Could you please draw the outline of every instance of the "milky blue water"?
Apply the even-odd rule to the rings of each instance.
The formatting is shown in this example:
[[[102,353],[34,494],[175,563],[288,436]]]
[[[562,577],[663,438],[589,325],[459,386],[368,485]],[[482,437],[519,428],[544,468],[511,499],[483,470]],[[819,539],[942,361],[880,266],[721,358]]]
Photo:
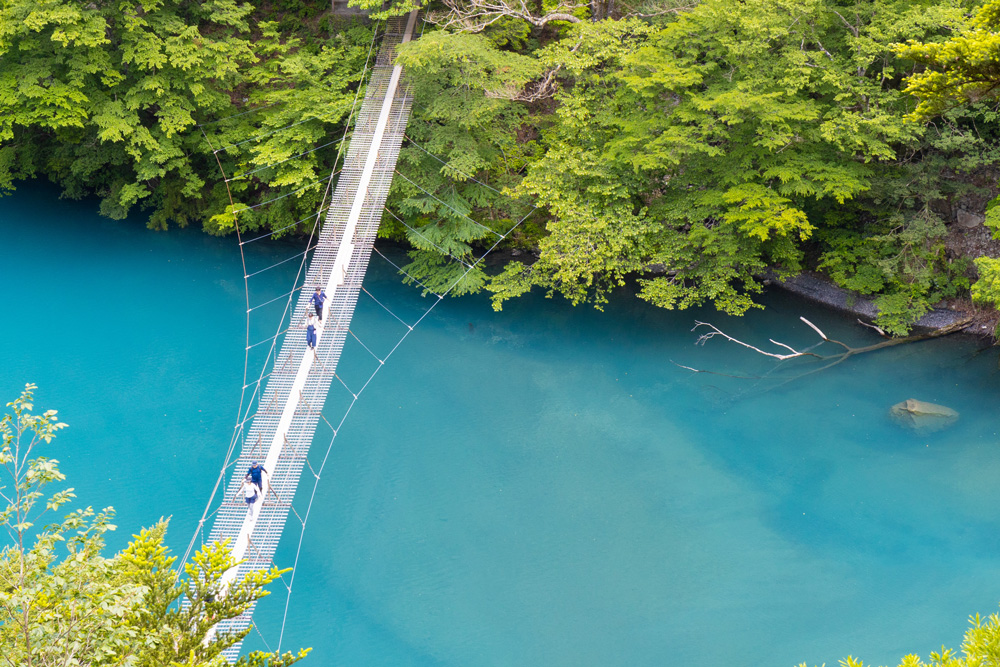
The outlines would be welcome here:
[[[800,347],[816,341],[800,314],[850,345],[870,344],[875,338],[848,319],[781,294],[767,295],[767,308],[737,320],[706,311],[666,312],[619,293],[602,313],[535,294],[493,313],[484,297],[447,299],[418,326],[366,389],[331,448],[302,547],[282,648],[313,646],[311,665],[756,665],[833,664],[850,653],[877,665],[960,642],[968,614],[995,612],[1000,595],[1000,455],[998,354],[959,337],[889,349],[784,383],[812,367],[807,363],[779,365],[718,339],[696,347],[693,320],[709,320],[744,339],[765,346],[769,337]],[[0,345],[0,391],[7,402],[28,380],[38,384],[37,407],[58,409],[69,426],[51,447],[83,504],[116,507],[120,529],[109,545],[116,550],[139,528],[169,515],[171,546],[182,553],[211,490],[235,421],[243,379],[244,299],[240,258],[233,240],[212,238],[193,230],[147,231],[140,216],[121,223],[97,217],[94,202],[60,202],[51,188],[28,186],[0,202],[0,283],[4,300]],[[940,433],[918,436],[888,419],[889,406],[910,397],[945,404],[962,413],[956,425]],[[367,285],[373,295],[410,323],[433,302],[398,282],[390,266],[375,258]],[[381,357],[399,339],[403,326],[365,296],[353,329]],[[293,261],[251,279],[255,304],[290,290],[297,266]],[[265,641],[276,645],[285,601],[278,586],[256,614]],[[347,350],[340,375],[354,391],[371,371],[374,358],[355,344]],[[289,243],[249,245],[250,271],[283,259],[301,248]],[[270,307],[254,312],[251,338],[268,337],[281,313]],[[325,415],[336,424],[350,395],[336,384]],[[298,540],[292,531],[277,553],[278,564],[290,565]],[[321,431],[311,459],[322,459],[330,433]],[[750,379],[691,373],[675,364],[702,368]],[[264,646],[255,634],[246,646]]]

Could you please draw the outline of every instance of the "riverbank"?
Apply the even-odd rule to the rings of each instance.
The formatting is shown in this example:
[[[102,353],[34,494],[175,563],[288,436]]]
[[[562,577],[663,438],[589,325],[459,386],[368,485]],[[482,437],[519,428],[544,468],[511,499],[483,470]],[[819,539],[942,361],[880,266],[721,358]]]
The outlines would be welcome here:
[[[835,309],[853,314],[869,323],[877,316],[878,310],[873,300],[835,285],[817,274],[805,272],[783,280],[772,273],[766,277],[767,283],[799,296]],[[933,330],[946,328],[971,317],[972,321],[962,332],[981,337],[992,337],[997,321],[997,313],[977,308],[967,300],[946,301],[946,306],[933,309],[915,322],[914,329]]]

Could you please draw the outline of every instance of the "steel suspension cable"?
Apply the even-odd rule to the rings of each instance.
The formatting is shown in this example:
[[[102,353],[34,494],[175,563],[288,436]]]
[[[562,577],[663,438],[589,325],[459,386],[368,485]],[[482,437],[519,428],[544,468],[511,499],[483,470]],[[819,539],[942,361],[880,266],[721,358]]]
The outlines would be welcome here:
[[[248,402],[246,398],[247,381],[250,346],[250,315],[249,278],[245,276],[244,281],[246,307],[247,305],[244,365],[240,404],[237,411],[237,419],[224,462],[199,522],[182,558],[178,564],[177,580],[209,515],[209,510],[214,502],[227,470],[231,465],[232,455],[245,422],[244,417],[250,414],[251,407],[260,393],[261,383],[259,379]],[[366,76],[378,34],[377,23],[369,47],[361,77],[359,79],[334,166],[341,158],[349,126],[354,117],[361,88]],[[215,149],[204,130],[200,128],[205,139],[212,151],[224,180],[230,201],[231,209],[235,209],[235,205],[224,168],[218,155],[220,149]],[[234,212],[234,224],[237,233],[244,275],[247,275],[246,261],[238,218]],[[277,337],[275,336],[261,370],[261,378],[267,370],[267,366],[274,355]],[[317,211],[315,223],[309,237],[310,244],[319,224],[320,215]],[[277,327],[280,329],[288,313],[291,296]],[[334,177],[332,173],[323,200],[324,204]],[[305,255],[299,270],[300,275],[305,262]]]
[[[466,214],[462,213],[449,204],[445,202],[435,195],[425,189],[397,170],[396,169],[395,173],[414,186],[438,202],[475,225],[496,236],[502,239],[506,235],[501,235],[497,232],[474,220]]]

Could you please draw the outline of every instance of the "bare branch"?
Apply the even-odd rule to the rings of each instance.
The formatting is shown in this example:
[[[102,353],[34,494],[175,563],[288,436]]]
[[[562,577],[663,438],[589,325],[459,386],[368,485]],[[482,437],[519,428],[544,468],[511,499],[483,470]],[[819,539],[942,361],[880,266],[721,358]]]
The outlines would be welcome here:
[[[845,25],[852,33],[857,39],[859,32],[858,27],[852,24],[841,14],[835,10],[831,9],[832,12],[838,16]]]
[[[534,15],[523,0],[443,0],[443,4],[449,9],[445,11],[428,13],[427,21],[442,27],[473,33],[479,32],[498,20],[505,17],[521,19],[536,27],[543,27],[548,23],[554,21],[565,21],[571,23],[578,23],[582,20],[572,13],[577,10],[588,7],[588,3],[561,2],[543,15]]]
[[[794,353],[798,356],[798,352],[789,346],[783,343],[770,339],[768,340],[773,344],[778,346],[783,347]]]
[[[556,90],[555,78],[565,63],[559,63],[556,67],[548,71],[540,80],[528,84],[522,88],[518,88],[515,84],[511,84],[502,90],[485,91],[486,97],[526,102],[534,102],[553,96]],[[583,42],[582,36],[568,53],[576,53]]]
[[[857,318],[857,322],[863,326],[870,328],[878,332],[881,336],[885,338],[889,338],[889,336],[884,330],[877,326],[873,324],[867,323]]]
[[[701,335],[696,342],[697,345],[703,345],[709,340],[717,336],[721,336],[727,340],[752,350],[762,355],[778,359],[783,360],[804,356],[810,356],[820,358],[826,358],[822,356],[811,352],[799,352],[787,345],[770,341],[791,351],[791,354],[782,354],[766,352],[754,346],[732,337],[720,330],[712,324],[696,321],[696,326],[691,330],[693,331],[703,326],[708,327],[711,331]]]
[[[670,363],[680,368],[691,371],[694,373],[702,373],[738,379],[758,380],[762,378],[759,376],[732,375],[703,369],[698,369],[683,365],[670,360]]]
[[[828,340],[828,338],[822,330],[821,330],[815,325],[805,318],[800,316],[799,319],[810,327],[824,340]]]
[[[800,320],[812,328],[824,341],[833,343],[839,345],[849,351],[851,348],[846,344],[828,337],[815,325],[805,318],[800,316]]]
[[[899,338],[893,338],[863,347],[855,348],[826,336],[824,332],[803,316],[799,319],[814,330],[823,341],[835,344],[844,348],[843,352],[826,356],[807,351],[798,351],[786,344],[770,339],[771,344],[789,350],[789,354],[767,352],[727,334],[711,324],[698,321],[692,331],[696,330],[700,327],[707,327],[711,331],[700,335],[694,344],[703,345],[714,337],[718,336],[765,356],[783,361],[794,358],[810,356],[825,362],[822,366],[813,368],[799,375],[784,380],[781,385],[826,369],[841,363],[853,356],[893,346],[941,337],[963,330],[973,321],[971,317],[955,322],[948,326],[925,333]],[[684,366],[671,361],[674,365],[698,373],[706,372],[718,375],[724,374]],[[885,335],[878,327],[859,321],[859,323],[877,330]]]
[[[484,91],[485,96],[489,98],[512,100],[510,101],[534,102],[551,97],[556,92],[555,77],[564,65],[561,64],[550,70],[538,81],[530,83],[521,88],[512,83],[500,89]]]

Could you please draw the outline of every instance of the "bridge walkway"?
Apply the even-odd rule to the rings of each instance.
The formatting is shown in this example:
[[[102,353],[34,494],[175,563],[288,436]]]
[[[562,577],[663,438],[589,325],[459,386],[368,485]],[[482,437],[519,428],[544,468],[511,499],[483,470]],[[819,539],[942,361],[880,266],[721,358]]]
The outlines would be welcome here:
[[[241,563],[224,575],[224,587],[251,571],[269,569],[282,534],[348,332],[392,180],[412,104],[399,66],[392,65],[396,46],[413,38],[417,17],[417,12],[389,21],[356,122],[350,145],[288,329],[276,358],[231,475],[221,507],[217,510],[207,542],[229,540],[234,558]],[[305,320],[314,286],[323,286],[328,297],[315,352],[307,348],[304,329],[299,327]],[[238,492],[251,461],[260,461],[266,470],[263,503],[258,501],[250,512]],[[242,616],[218,623],[216,633],[245,630],[252,623],[252,607]],[[239,644],[225,653],[231,663],[239,656]]]

